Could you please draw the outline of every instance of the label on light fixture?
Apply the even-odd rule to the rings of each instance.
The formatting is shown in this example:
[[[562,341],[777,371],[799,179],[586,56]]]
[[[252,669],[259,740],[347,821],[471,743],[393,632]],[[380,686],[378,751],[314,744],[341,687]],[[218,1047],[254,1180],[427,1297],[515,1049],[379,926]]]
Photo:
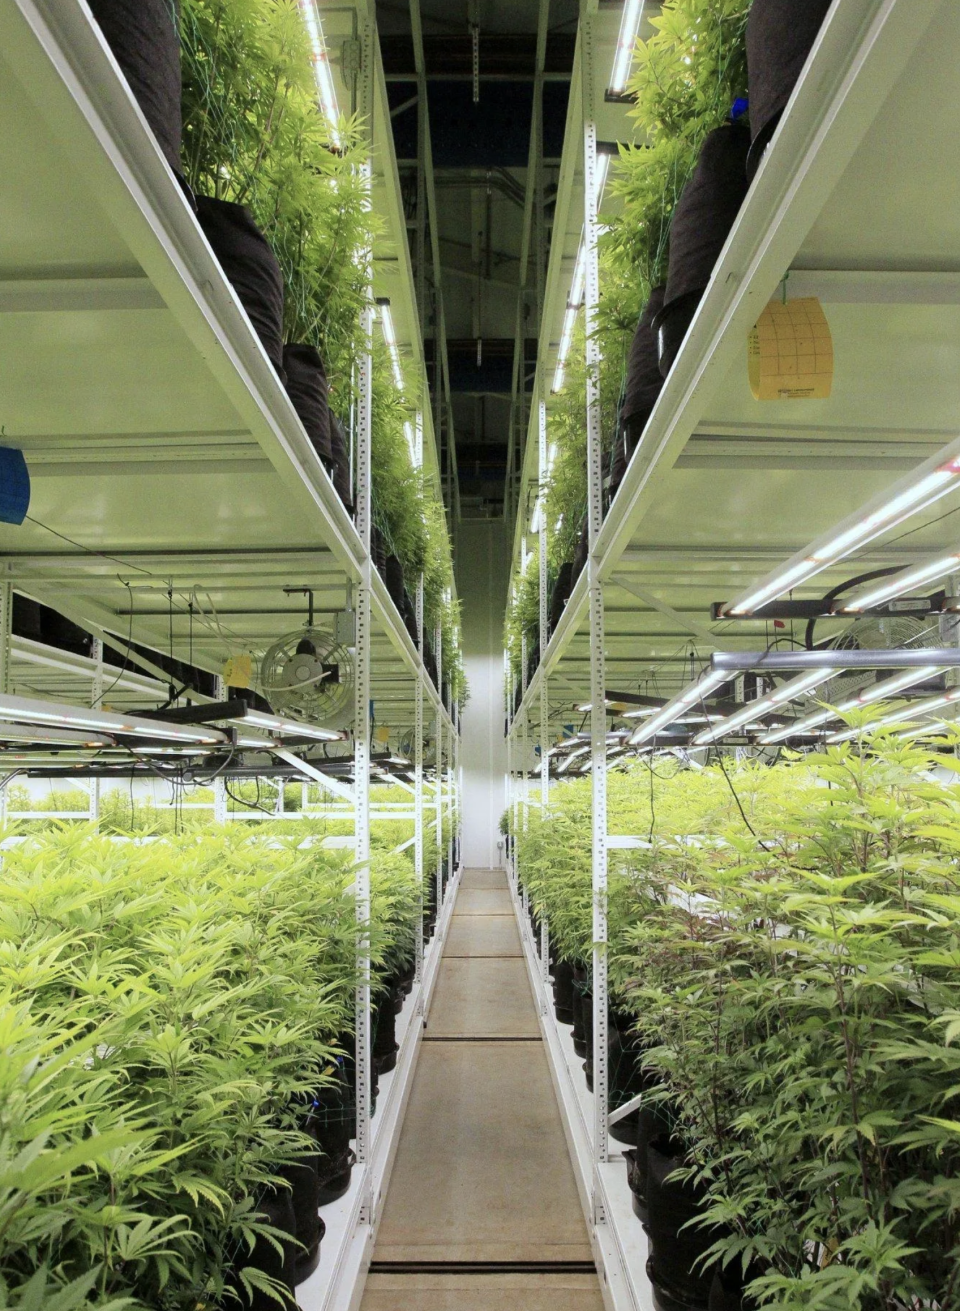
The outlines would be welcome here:
[[[748,336],[748,373],[752,395],[758,400],[826,399],[830,397],[834,370],[833,344],[828,322],[818,299],[810,297],[781,302],[773,300],[762,313]]]

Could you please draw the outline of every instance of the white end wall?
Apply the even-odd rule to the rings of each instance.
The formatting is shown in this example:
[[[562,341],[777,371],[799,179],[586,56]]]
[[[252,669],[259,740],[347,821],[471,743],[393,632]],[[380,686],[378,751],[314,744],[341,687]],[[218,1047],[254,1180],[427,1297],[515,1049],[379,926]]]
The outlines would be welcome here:
[[[462,603],[464,661],[470,696],[462,721],[463,807],[463,860],[466,867],[491,868],[500,864],[498,824],[504,807],[504,784],[506,761],[504,734],[503,645],[502,634],[508,575],[509,547],[503,521],[466,521],[460,525],[456,550],[457,589]]]

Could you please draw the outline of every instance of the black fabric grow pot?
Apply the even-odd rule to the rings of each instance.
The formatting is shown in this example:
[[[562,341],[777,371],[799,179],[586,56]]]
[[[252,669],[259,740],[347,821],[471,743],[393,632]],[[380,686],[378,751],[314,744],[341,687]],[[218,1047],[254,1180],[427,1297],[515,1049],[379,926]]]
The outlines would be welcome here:
[[[573,1043],[576,1054],[584,1058],[588,1053],[584,1002],[590,991],[590,975],[584,966],[578,964],[573,967],[574,978],[572,992],[573,1030]],[[592,1003],[589,1007],[592,1026]]]
[[[579,577],[586,565],[589,552],[589,539],[588,516],[584,513],[579,527],[571,565],[571,575],[570,590],[572,591]]]
[[[548,635],[555,631],[567,602],[572,588],[572,562],[565,562],[560,568],[551,594],[548,618]]]
[[[627,1163],[628,1184],[631,1190],[633,1211],[645,1226],[648,1218],[647,1199],[648,1146],[654,1141],[665,1145],[670,1153],[682,1151],[682,1145],[672,1137],[675,1123],[675,1110],[667,1103],[658,1101],[644,1104],[637,1113],[636,1147],[624,1152]]]
[[[272,249],[245,206],[197,195],[197,214],[199,223],[224,273],[231,284],[278,375],[283,376],[283,344],[282,340],[284,296],[281,270]]]
[[[574,985],[574,973],[573,966],[565,960],[561,959],[556,962],[553,979],[554,1009],[557,1022],[566,1025],[572,1025],[574,1021],[573,1005]]]
[[[746,164],[747,178],[752,181],[830,7],[831,0],[805,0],[799,4],[794,0],[753,0],[746,27],[749,109],[752,138]]]
[[[744,1311],[744,1306],[754,1306],[753,1300],[744,1298],[744,1288],[764,1272],[754,1264],[749,1267],[745,1275],[742,1271],[740,1259],[735,1259],[723,1269],[715,1266],[709,1294],[708,1311]]]
[[[330,417],[328,405],[328,384],[322,360],[318,351],[311,345],[288,344],[283,347],[283,366],[286,377],[286,389],[315,451],[328,469],[334,467],[330,435]]]
[[[330,410],[330,441],[332,456],[332,467],[331,476],[336,491],[346,509],[352,514],[354,505],[350,461],[349,441],[345,429],[337,416]]]
[[[385,582],[388,593],[399,611],[402,611],[405,593],[403,568],[401,562],[393,553],[386,556],[385,567]]]
[[[700,1260],[715,1240],[716,1234],[709,1229],[687,1226],[689,1222],[701,1214],[705,1196],[702,1186],[670,1177],[685,1164],[683,1150],[675,1152],[661,1140],[648,1144],[646,1190],[648,1215],[645,1227],[650,1243],[650,1257],[647,1264],[647,1273],[653,1287],[654,1305],[661,1311],[707,1311],[713,1275],[712,1268],[703,1273]]]
[[[311,1275],[319,1263],[320,1245],[325,1227],[318,1214],[319,1200],[318,1153],[314,1152],[303,1160],[283,1167],[279,1172],[290,1186],[290,1194],[295,1222],[294,1234],[301,1247],[296,1250],[294,1282],[298,1284]],[[309,1118],[304,1130],[313,1133]]]
[[[624,396],[620,409],[616,439],[612,456],[609,490],[611,500],[621,482],[661,390],[664,380],[660,370],[657,336],[652,323],[664,304],[665,286],[658,286],[652,291],[635,330],[628,360]]]
[[[14,635],[39,642],[43,640],[43,608],[40,603],[14,592],[12,598],[11,628]]]
[[[182,90],[179,33],[179,0],[89,0],[90,9],[169,165],[177,173],[181,167],[182,116],[181,111]]]
[[[725,124],[709,133],[703,143],[694,172],[684,187],[672,219],[670,230],[669,268],[663,306],[652,321],[658,341],[659,369],[664,378],[668,374],[738,213],[747,189],[746,160],[750,142],[748,129],[739,121]]]
[[[372,1035],[371,1050],[373,1063],[379,1076],[392,1071],[396,1066],[399,1047],[396,1038],[395,1014],[392,995],[389,991],[383,991],[377,998],[372,1007]]]
[[[255,1269],[279,1282],[289,1296],[288,1304],[292,1309],[295,1305],[294,1291],[296,1280],[297,1248],[295,1239],[296,1231],[296,1218],[291,1193],[286,1189],[268,1189],[256,1202],[256,1213],[267,1223],[287,1235],[287,1239],[275,1238],[281,1250],[265,1237],[258,1237],[250,1253],[243,1244],[234,1260],[233,1268],[226,1278],[227,1285],[236,1295],[239,1300],[236,1304],[250,1311],[278,1311],[278,1301],[260,1289],[254,1289],[252,1295],[247,1294],[238,1272],[245,1266]]]
[[[575,984],[575,992],[580,992],[584,1050],[585,1059],[583,1065],[584,1072],[588,1089],[593,1092],[594,1082],[593,1078],[594,1068],[594,1025],[592,987],[592,978],[588,978],[586,985]]]
[[[611,1009],[610,1018],[608,1052],[608,1109],[612,1112],[659,1083],[656,1072],[643,1069],[642,1062],[644,1048],[641,1039],[632,1032],[632,1017],[621,1015]],[[639,1109],[610,1126],[610,1136],[619,1142],[636,1146],[639,1120]]]
[[[355,1157],[349,1143],[356,1133],[356,1107],[353,1088],[347,1085],[345,1076],[342,1072],[336,1083],[321,1087],[315,1095],[311,1119],[312,1131],[321,1153],[317,1163],[318,1189],[318,1206],[326,1205],[338,1199],[349,1189]]]

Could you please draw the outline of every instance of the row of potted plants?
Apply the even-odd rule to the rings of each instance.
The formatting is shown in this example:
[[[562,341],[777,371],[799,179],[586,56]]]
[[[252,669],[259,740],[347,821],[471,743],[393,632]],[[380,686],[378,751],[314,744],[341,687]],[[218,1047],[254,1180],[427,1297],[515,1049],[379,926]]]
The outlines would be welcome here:
[[[92,10],[164,154],[186,193],[202,229],[286,390],[313,446],[348,510],[354,506],[350,427],[358,396],[359,365],[366,347],[361,321],[368,294],[368,252],[379,225],[368,203],[364,167],[367,157],[363,123],[349,117],[330,125],[319,110],[309,31],[298,0],[181,0],[93,0]],[[444,509],[433,488],[414,466],[404,431],[415,400],[414,389],[397,383],[384,344],[374,336],[372,434],[372,490],[374,518],[407,579],[394,598],[399,607],[424,574],[426,632],[444,629],[445,662],[457,702],[464,696],[457,609],[451,599],[452,561]]]
[[[955,756],[867,725],[853,742],[775,764],[721,760],[703,769],[637,763],[609,775],[609,830],[643,838],[642,848],[610,851],[610,1110],[642,1093],[641,1108],[611,1128],[627,1145],[628,1183],[651,1246],[648,1271],[660,1311],[748,1306],[851,1308],[880,1311],[960,1305],[960,1198],[956,1183],[960,1138],[956,1109],[960,815]],[[576,1024],[577,994],[587,994],[592,949],[589,779],[554,785],[547,813],[532,812],[515,842],[520,875],[535,911],[549,922],[558,1021]],[[585,1053],[591,1037],[581,1023],[578,1038]]]
[[[87,825],[52,826],[5,849],[0,882],[0,1142],[0,1298],[5,1306],[190,1308],[236,1304],[259,1308],[293,1303],[293,1287],[316,1266],[324,1227],[319,1208],[343,1194],[350,1182],[355,1116],[351,1054],[357,945],[352,862],[276,825],[253,835],[230,828],[135,840],[97,834]],[[418,888],[410,859],[377,845],[371,857],[371,948],[374,967],[374,1067],[382,1075],[396,1063],[395,1015],[411,987],[422,895],[429,934],[435,879]]]
[[[830,0],[814,0],[799,6],[784,0],[667,0],[652,21],[654,36],[638,43],[630,87],[639,144],[622,145],[610,169],[610,190],[619,198],[620,210],[606,224],[599,246],[601,289],[595,330],[601,353],[600,378],[606,505],[611,503],[635,451],[745,197],[830,6]],[[558,452],[540,492],[546,495],[551,628],[555,626],[587,557],[586,401],[585,339],[582,314],[567,363],[565,388],[548,409],[548,439]],[[536,608],[523,593],[537,582],[518,561],[514,601],[508,609],[507,634],[516,681],[523,681],[517,653],[523,635],[535,646]]]

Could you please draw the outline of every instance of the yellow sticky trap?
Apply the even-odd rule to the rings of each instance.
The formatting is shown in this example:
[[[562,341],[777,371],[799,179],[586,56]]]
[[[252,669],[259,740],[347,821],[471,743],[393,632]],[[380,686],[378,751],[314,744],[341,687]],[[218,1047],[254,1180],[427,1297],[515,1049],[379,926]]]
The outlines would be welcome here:
[[[390,738],[390,728],[386,726],[377,726],[374,730],[374,741],[380,745],[384,745],[388,743]]]
[[[827,399],[831,394],[834,367],[833,344],[828,322],[818,298],[810,297],[781,302],[773,300],[764,310],[748,337],[748,374],[753,397],[758,400],[807,399]]]
[[[227,686],[245,689],[251,687],[252,675],[252,659],[248,653],[228,658],[224,663],[222,675],[224,682]]]

